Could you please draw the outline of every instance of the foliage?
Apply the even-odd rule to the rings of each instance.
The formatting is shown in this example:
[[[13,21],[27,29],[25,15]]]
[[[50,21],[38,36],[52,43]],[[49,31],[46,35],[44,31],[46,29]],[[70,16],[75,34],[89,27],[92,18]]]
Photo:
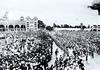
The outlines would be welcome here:
[[[52,31],[53,29],[54,28],[50,26],[46,26],[46,30]]]

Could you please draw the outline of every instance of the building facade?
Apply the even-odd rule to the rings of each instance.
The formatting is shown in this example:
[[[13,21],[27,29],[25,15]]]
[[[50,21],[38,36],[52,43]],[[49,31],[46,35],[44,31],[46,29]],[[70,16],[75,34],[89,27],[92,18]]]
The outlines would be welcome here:
[[[15,32],[20,31],[34,31],[38,30],[38,19],[39,18],[35,17],[32,19],[29,17],[24,18],[22,15],[19,20],[8,20],[7,16],[4,16],[4,17],[0,19],[0,30],[1,32],[10,31],[17,31]]]
[[[92,26],[91,27],[91,31],[100,31],[100,25],[94,25]]]

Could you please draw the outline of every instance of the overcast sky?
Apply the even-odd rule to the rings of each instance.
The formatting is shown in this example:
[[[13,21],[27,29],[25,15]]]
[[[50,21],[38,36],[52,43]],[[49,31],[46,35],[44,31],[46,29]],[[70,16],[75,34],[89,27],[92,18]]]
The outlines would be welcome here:
[[[90,24],[91,25],[96,24],[100,24],[100,16],[97,15],[97,11],[92,10],[86,7],[89,5],[90,5],[92,0],[0,0],[0,17],[4,15],[5,11],[6,11],[10,12],[8,14],[9,19],[19,19],[20,16],[25,16],[23,17],[29,16],[33,18],[35,16],[36,16],[46,24],[48,25],[52,25],[55,21],[56,24],[66,24],[64,23],[71,25],[77,25],[81,23],[82,22],[86,25]]]

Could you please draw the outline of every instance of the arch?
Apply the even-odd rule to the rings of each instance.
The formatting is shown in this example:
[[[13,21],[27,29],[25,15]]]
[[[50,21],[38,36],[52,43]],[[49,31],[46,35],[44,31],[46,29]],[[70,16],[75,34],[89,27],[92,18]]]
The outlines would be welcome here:
[[[15,28],[20,28],[20,26],[19,25],[15,25]]]
[[[25,31],[26,30],[26,26],[25,25],[21,25],[21,31]]]
[[[21,25],[21,28],[26,28],[26,26],[25,25]]]
[[[5,26],[4,25],[0,25],[0,31],[5,31]]]
[[[9,28],[13,28],[13,25],[9,25]]]
[[[0,25],[0,28],[5,28],[5,26],[4,25]]]
[[[14,26],[13,25],[9,25],[9,29],[10,31],[14,31],[14,28],[13,30]]]

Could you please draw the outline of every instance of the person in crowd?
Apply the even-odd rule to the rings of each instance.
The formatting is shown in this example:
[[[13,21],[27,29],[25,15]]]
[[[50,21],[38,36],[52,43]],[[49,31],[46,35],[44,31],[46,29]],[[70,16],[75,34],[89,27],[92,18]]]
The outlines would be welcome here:
[[[56,58],[58,54],[59,53],[58,48],[57,48],[55,52]]]
[[[58,58],[56,58],[55,63],[56,70],[58,70],[59,62]]]
[[[88,62],[88,53],[87,51],[85,57],[86,55],[86,62]]]
[[[63,59],[61,55],[60,54],[59,61],[60,66],[62,66],[63,62]]]
[[[84,64],[82,63],[82,59],[79,59],[78,63],[79,67],[81,70],[86,70],[84,68]]]
[[[20,69],[23,70],[27,70],[27,68],[24,61],[23,61],[20,66]]]
[[[87,32],[73,31],[60,31],[54,35],[56,40],[59,41],[59,42],[64,48],[67,47],[67,52],[68,56],[62,57],[59,53],[58,47],[56,50],[57,51],[53,51],[53,42],[51,38],[50,40],[49,37],[45,37],[44,39],[38,38],[36,40],[31,38],[31,36],[28,40],[27,38],[25,39],[20,40],[22,41],[17,41],[18,42],[15,41],[16,44],[13,44],[12,43],[8,45],[6,45],[6,47],[7,48],[3,49],[9,53],[5,55],[0,55],[0,70],[8,70],[6,69],[11,70],[55,70],[53,69],[60,70],[78,70],[78,67],[81,70],[85,70],[85,67],[83,62],[82,59],[84,56],[86,59],[86,61],[88,61],[88,57],[91,56],[92,56],[93,59],[94,57],[94,55],[95,51],[93,49],[91,40],[95,40],[93,38],[95,37],[90,37],[89,36],[93,35],[93,36],[97,37],[95,35]],[[49,65],[49,63],[52,59],[52,57],[53,53],[54,52],[56,59],[57,60],[55,60],[53,65]],[[12,52],[12,47],[14,50],[16,49],[17,51]],[[96,47],[98,48],[95,43],[95,49]],[[60,57],[59,58],[56,56],[60,55]],[[19,47],[14,49],[13,47]],[[87,38],[87,36],[89,37],[90,38]],[[88,53],[87,51],[88,49]],[[35,64],[37,65],[34,65]]]
[[[53,70],[53,65],[51,65],[49,69],[49,70]]]
[[[3,70],[3,67],[1,63],[0,66],[0,70]]]

